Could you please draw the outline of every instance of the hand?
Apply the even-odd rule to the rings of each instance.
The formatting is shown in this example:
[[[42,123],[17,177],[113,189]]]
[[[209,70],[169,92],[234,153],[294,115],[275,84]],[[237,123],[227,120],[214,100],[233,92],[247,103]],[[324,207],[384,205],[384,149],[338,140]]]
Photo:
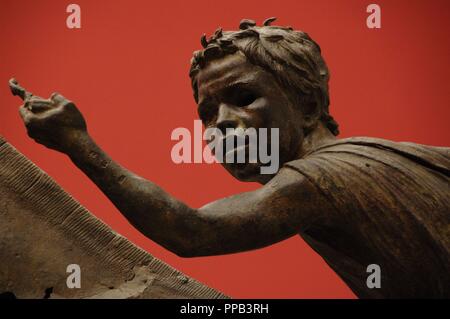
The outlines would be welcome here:
[[[19,112],[27,129],[27,134],[37,142],[49,148],[65,153],[69,151],[71,147],[82,134],[87,134],[86,122],[74,103],[57,93],[53,93],[49,99],[45,99],[35,96],[21,88],[15,80],[11,80],[10,83],[11,90],[14,95],[18,95],[24,99],[24,104],[19,108]]]

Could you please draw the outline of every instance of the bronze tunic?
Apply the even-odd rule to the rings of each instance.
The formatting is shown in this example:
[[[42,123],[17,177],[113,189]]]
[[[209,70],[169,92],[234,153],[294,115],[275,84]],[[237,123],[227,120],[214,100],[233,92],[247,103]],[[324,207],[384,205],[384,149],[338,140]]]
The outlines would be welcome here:
[[[324,205],[319,216],[299,234],[322,257],[360,298],[386,298],[419,297],[429,298],[450,297],[450,148],[428,146],[404,142],[398,143],[376,138],[357,137],[343,139],[321,146],[300,159],[284,164],[301,174],[316,186]],[[374,263],[381,267],[381,288],[368,288],[366,281],[369,274],[366,267]]]

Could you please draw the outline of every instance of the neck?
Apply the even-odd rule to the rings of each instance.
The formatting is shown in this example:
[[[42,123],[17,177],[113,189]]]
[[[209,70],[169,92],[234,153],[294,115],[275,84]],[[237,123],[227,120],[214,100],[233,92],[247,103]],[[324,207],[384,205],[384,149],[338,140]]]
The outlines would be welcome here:
[[[321,121],[314,130],[310,132],[307,136],[304,137],[303,142],[300,148],[296,158],[299,159],[303,157],[306,154],[323,145],[331,142],[337,139],[336,136],[331,133],[325,126]]]
[[[300,159],[306,154],[323,145],[331,142],[337,139],[335,135],[334,135],[320,122],[314,130],[310,132],[307,136],[304,137],[303,142],[300,147],[295,159]],[[259,175],[257,182],[261,184],[265,184],[272,179],[276,175]]]

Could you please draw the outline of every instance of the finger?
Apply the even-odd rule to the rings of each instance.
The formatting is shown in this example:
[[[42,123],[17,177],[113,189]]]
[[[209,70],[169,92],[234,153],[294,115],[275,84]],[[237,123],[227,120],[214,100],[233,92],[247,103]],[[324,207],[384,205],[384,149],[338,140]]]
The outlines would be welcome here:
[[[41,97],[37,96],[33,96],[29,98],[24,102],[39,103],[50,103],[51,105],[52,101],[49,99],[45,99]]]
[[[11,92],[14,96],[18,96],[23,100],[24,100],[32,96],[33,94],[30,92],[26,91],[23,87],[19,85],[18,81],[15,79],[13,78],[9,80],[9,84]]]
[[[26,125],[30,122],[30,120],[33,115],[33,114],[29,109],[24,106],[26,105],[22,105],[19,109],[19,113],[22,119]]]
[[[52,108],[53,104],[51,100],[48,100],[37,97],[33,97],[29,99],[26,99],[25,102],[24,107],[33,112],[41,112]]]
[[[60,94],[56,92],[53,92],[50,98],[51,102],[52,101],[56,104],[60,104],[64,103],[68,101],[65,97]]]
[[[29,101],[26,105],[27,108],[34,113],[38,113],[41,112],[54,108],[54,105],[49,101],[39,101],[37,102],[29,103]]]

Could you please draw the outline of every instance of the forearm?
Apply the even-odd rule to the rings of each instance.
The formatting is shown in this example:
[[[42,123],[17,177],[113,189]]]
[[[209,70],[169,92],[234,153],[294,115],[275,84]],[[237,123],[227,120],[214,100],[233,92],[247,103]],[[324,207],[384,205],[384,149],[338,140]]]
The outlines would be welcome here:
[[[191,226],[199,223],[191,220],[196,218],[195,210],[172,197],[155,184],[136,175],[123,167],[110,158],[92,139],[87,133],[80,133],[76,137],[66,153],[75,164],[79,168],[93,181],[120,211],[135,227],[145,235],[168,249],[180,255],[185,255],[192,247],[192,234],[198,231]]]

